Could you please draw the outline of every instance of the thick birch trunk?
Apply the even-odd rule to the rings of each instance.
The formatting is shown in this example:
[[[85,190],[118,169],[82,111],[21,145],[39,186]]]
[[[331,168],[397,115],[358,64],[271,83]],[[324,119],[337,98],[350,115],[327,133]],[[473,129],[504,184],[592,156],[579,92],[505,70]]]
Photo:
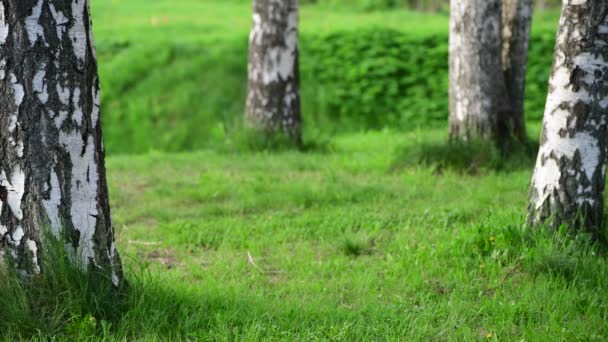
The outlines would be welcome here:
[[[246,118],[248,124],[269,134],[282,133],[287,135],[298,145],[301,141],[301,120],[298,51],[298,0],[254,0],[253,13],[253,25],[250,36],[249,43],[248,88]]]
[[[519,140],[524,141],[526,136],[525,131],[524,111],[525,89],[525,81],[528,57],[529,44],[534,0],[503,0],[503,10],[502,14],[503,26],[503,31],[502,40],[503,46],[502,63],[505,83],[510,105],[510,114],[506,119],[505,125],[508,133]]]
[[[11,257],[19,270],[27,274],[34,274],[45,270],[39,259],[41,250],[45,248],[45,227],[49,227],[53,235],[65,242],[66,249],[83,267],[104,270],[117,286],[122,278],[120,261],[114,242],[106,181],[101,127],[99,119],[100,98],[96,59],[90,19],[89,0],[0,0],[0,242],[0,253]]]
[[[502,44],[501,33],[501,0],[461,0],[451,2],[450,39],[449,43],[450,111],[450,138],[466,140],[477,137],[490,140],[495,139],[499,136],[499,113],[503,111],[506,104],[504,97],[505,92],[503,75],[501,65]]]
[[[451,5],[450,44],[450,139],[468,140],[475,137],[502,143],[514,138],[523,141],[525,136],[524,108],[525,80],[533,0],[452,0]]]
[[[565,0],[563,6],[558,33],[541,138],[541,145],[532,182],[529,220],[531,224],[547,223],[553,227],[568,223],[572,228],[581,228],[601,236],[603,215],[608,135],[608,3],[603,0]]]

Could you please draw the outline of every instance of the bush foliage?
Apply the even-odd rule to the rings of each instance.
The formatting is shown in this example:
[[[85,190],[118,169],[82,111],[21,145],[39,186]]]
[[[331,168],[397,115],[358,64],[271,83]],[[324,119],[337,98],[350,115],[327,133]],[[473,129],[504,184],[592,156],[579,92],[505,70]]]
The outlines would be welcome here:
[[[152,149],[168,151],[196,150],[214,144],[223,144],[230,135],[238,134],[244,108],[246,89],[247,39],[243,38],[219,43],[214,47],[160,43],[154,46],[132,46],[127,42],[108,45],[100,44],[106,141],[109,153],[123,153],[144,152]],[[305,123],[305,139],[338,132],[373,129],[388,127],[404,130],[445,125],[448,111],[448,35],[414,35],[387,29],[369,29],[360,31],[347,31],[323,35],[303,34],[301,46],[302,98]],[[542,118],[545,101],[554,41],[553,33],[535,33],[531,41],[527,85],[526,112],[528,120],[537,121]]]
[[[304,87],[316,86],[318,97],[305,101],[314,107],[307,109],[308,114],[315,113],[348,128],[379,128],[388,126],[406,129],[445,123],[449,105],[448,88],[448,36],[421,37],[390,30],[369,30],[360,32],[345,32],[304,40],[304,56],[307,60],[302,67],[305,71],[305,81],[311,82]],[[546,95],[553,45],[553,35],[535,35],[531,43],[526,104],[528,119],[539,120],[542,116]]]

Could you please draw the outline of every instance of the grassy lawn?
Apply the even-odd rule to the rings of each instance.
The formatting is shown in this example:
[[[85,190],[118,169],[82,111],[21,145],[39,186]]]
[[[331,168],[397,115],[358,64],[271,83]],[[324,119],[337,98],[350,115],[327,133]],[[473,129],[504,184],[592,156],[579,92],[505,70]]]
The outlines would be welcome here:
[[[532,161],[506,171],[479,170],[472,175],[448,168],[438,172],[438,165],[402,167],[402,151],[413,150],[421,143],[442,144],[445,131],[438,130],[416,133],[381,132],[338,137],[327,152],[227,153],[208,151],[185,154],[152,154],[143,156],[110,158],[107,165],[119,245],[127,264],[144,262],[151,268],[151,282],[164,289],[164,295],[177,299],[167,307],[176,317],[154,317],[147,321],[119,324],[120,336],[175,338],[303,340],[318,339],[345,340],[477,340],[489,338],[504,340],[606,340],[608,269],[603,258],[596,258],[584,242],[565,238],[553,240],[523,230],[526,198],[531,175]]]
[[[384,131],[340,136],[323,149],[306,152],[232,152],[207,150],[193,153],[154,153],[137,156],[119,156],[108,158],[109,185],[118,245],[132,285],[122,317],[114,321],[98,320],[86,312],[75,311],[62,325],[36,326],[38,338],[83,339],[87,338],[159,340],[195,339],[232,341],[237,340],[499,340],[604,341],[608,335],[608,270],[602,249],[593,248],[584,237],[572,238],[562,233],[554,237],[525,229],[525,207],[533,160],[525,159],[499,170],[488,168],[487,155],[474,150],[447,153],[475,154],[469,164],[478,167],[461,169],[439,164],[411,164],[420,146],[445,146],[445,129],[408,133]],[[18,319],[3,337],[13,339],[24,331]],[[59,293],[58,300],[74,301],[77,308],[84,307],[69,294]]]

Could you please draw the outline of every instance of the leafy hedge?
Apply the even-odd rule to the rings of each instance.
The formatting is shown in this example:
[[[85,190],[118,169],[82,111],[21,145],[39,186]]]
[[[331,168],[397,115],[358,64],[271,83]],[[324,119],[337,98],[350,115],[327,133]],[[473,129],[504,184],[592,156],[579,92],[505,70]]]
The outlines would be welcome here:
[[[306,82],[303,87],[315,87],[319,96],[306,102],[312,106],[306,112],[329,118],[348,128],[378,128],[389,126],[404,129],[445,123],[449,105],[448,88],[448,36],[420,37],[384,29],[332,34],[324,37],[309,37],[303,40],[303,70]],[[537,120],[542,117],[552,57],[554,38],[552,34],[536,34],[531,40],[526,105],[529,120]]]
[[[247,38],[218,42],[212,45],[182,44],[159,42],[153,46],[122,42],[99,42],[105,134],[108,153],[140,153],[152,149],[170,151],[194,150],[222,143],[238,133],[244,110],[247,72]],[[388,127],[406,130],[446,124],[448,112],[448,35],[417,36],[391,30],[371,29],[336,33],[328,35],[303,35],[301,46],[302,101],[305,118],[305,139],[347,131]],[[543,112],[555,35],[549,32],[545,34],[535,33],[531,44],[526,108],[528,120],[539,120]]]
[[[380,128],[386,126],[405,128],[444,121],[447,113],[448,100],[446,96],[448,87],[447,70],[447,41],[442,37],[414,37],[390,30],[371,30],[357,33],[341,33],[304,40],[303,54],[309,57],[308,63],[302,65],[307,80],[314,81],[320,94],[316,102],[317,107],[311,110],[351,128],[363,127],[370,128]]]

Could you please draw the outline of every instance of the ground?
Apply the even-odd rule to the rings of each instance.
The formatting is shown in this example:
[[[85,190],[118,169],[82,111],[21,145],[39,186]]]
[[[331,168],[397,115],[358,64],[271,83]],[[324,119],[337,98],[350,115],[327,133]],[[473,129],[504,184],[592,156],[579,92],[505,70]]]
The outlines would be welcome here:
[[[473,172],[441,169],[438,165],[402,167],[402,153],[422,143],[443,144],[444,130],[404,134],[388,131],[339,137],[323,151],[242,153],[207,151],[179,154],[161,154],[109,158],[108,172],[120,250],[130,263],[148,263],[154,278],[168,290],[188,297],[194,312],[185,326],[159,334],[193,333],[209,339],[397,339],[474,340],[482,338],[541,340],[579,339],[602,340],[606,337],[606,287],[608,280],[604,259],[569,253],[565,243],[556,248],[547,237],[541,242],[526,242],[525,211],[532,164],[504,171],[480,170]],[[576,271],[581,260],[590,264]]]

